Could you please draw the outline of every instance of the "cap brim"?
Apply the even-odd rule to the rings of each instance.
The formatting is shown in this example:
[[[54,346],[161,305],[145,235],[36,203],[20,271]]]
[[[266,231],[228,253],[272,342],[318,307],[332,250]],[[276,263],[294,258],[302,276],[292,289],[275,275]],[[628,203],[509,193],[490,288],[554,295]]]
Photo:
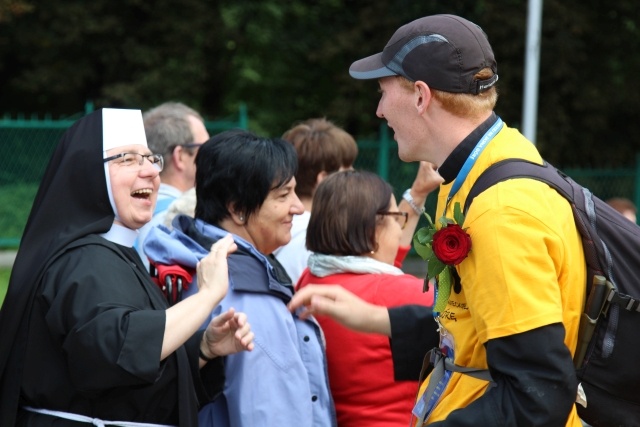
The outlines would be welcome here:
[[[382,52],[374,55],[364,58],[353,63],[349,69],[349,74],[356,79],[378,79],[383,77],[394,76],[397,74],[385,66],[382,62]]]

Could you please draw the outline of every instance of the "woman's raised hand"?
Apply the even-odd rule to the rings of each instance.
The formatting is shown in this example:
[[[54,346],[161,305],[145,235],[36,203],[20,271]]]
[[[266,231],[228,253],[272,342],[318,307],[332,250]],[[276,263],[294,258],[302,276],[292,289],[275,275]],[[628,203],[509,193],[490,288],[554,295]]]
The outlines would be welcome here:
[[[224,356],[246,350],[251,351],[254,346],[253,340],[254,335],[247,320],[246,314],[242,313],[238,313],[232,308],[212,319],[203,335],[201,351],[209,357]]]

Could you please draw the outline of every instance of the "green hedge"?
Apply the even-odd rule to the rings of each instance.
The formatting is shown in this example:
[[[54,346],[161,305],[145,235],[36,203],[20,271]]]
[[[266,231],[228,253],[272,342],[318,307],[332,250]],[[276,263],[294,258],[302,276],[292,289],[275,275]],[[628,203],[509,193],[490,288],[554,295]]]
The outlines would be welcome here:
[[[0,186],[0,247],[5,248],[17,248],[21,236],[30,212],[32,204],[38,189],[38,184],[10,184]]]
[[[2,305],[6,292],[10,276],[11,270],[7,268],[0,268],[0,308]]]

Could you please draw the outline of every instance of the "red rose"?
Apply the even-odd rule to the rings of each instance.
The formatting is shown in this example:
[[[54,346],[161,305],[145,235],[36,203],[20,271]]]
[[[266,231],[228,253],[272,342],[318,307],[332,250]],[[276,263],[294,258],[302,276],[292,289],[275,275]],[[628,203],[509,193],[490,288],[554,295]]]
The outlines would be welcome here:
[[[432,246],[433,251],[436,257],[446,265],[457,265],[465,259],[470,251],[471,247],[471,240],[469,235],[457,224],[450,224],[442,228],[435,233],[433,237]]]

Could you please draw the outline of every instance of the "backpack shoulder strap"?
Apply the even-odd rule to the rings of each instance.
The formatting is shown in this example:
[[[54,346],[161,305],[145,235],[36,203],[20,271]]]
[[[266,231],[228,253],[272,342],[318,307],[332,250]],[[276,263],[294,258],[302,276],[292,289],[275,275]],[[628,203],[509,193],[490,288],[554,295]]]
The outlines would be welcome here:
[[[465,215],[474,198],[493,185],[503,181],[515,178],[526,178],[535,179],[546,183],[557,191],[572,203],[574,200],[574,191],[572,185],[566,180],[567,176],[556,168],[545,162],[541,165],[533,162],[521,159],[506,159],[492,165],[480,175],[474,184],[466,199],[463,212]]]

